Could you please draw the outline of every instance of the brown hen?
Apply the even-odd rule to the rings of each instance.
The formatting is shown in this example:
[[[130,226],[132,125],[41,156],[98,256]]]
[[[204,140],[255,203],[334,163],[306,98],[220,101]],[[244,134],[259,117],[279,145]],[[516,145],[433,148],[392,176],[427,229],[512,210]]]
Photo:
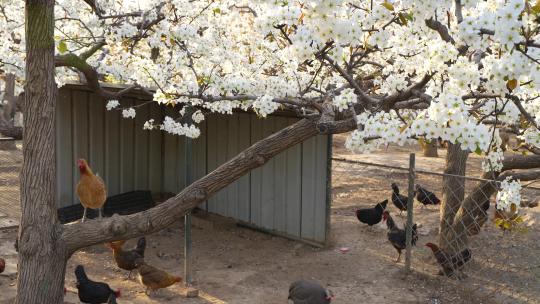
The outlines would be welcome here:
[[[159,289],[166,288],[176,283],[182,282],[182,278],[178,276],[174,276],[164,271],[149,265],[145,263],[143,259],[138,259],[136,262],[138,269],[138,274],[139,280],[146,288],[145,292],[148,296],[150,291],[155,291]]]
[[[81,175],[77,186],[76,191],[80,201],[84,208],[84,212],[82,222],[86,219],[87,208],[95,209],[99,209],[99,218],[102,217],[101,209],[107,198],[107,193],[105,185],[101,178],[93,173],[85,159],[79,159],[77,163]]]

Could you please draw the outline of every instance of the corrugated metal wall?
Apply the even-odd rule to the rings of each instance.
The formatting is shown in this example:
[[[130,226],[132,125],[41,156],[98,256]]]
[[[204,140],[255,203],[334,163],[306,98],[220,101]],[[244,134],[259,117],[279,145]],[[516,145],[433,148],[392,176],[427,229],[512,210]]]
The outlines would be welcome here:
[[[141,128],[146,120],[154,118],[158,121],[163,115],[159,106],[153,104],[138,108],[136,119],[124,119],[118,110],[106,111],[104,102],[89,92],[81,88],[71,86],[61,89],[57,110],[57,134],[58,198],[60,207],[79,203],[74,191],[79,175],[75,163],[78,158],[87,158],[91,166],[106,182],[110,195],[133,190],[149,189],[154,192],[178,192],[185,187],[185,138],[155,131],[146,131]],[[261,167],[244,176],[218,193],[200,207],[208,211],[237,219],[267,230],[321,243],[325,241],[328,217],[327,202],[327,184],[328,136],[318,136],[285,151]],[[210,115],[201,127],[201,136],[193,141],[193,174],[195,179],[202,177],[255,142],[295,122],[297,118],[281,117],[272,117],[262,120],[251,114],[241,113],[226,116]],[[120,103],[124,106],[141,104],[134,99],[123,99]]]

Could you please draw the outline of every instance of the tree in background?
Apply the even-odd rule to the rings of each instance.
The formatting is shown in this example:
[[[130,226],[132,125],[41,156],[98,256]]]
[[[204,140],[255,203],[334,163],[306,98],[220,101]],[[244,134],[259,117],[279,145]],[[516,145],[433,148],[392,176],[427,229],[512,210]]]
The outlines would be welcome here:
[[[505,158],[500,147],[499,128],[512,129],[523,142],[522,148],[538,153],[540,142],[539,122],[540,44],[538,40],[540,3],[525,0],[451,1],[426,0],[318,1],[90,0],[26,0],[26,10],[21,1],[0,0],[0,32],[4,42],[0,47],[0,70],[15,75],[17,81],[24,84],[24,163],[21,175],[22,217],[19,238],[20,254],[17,303],[57,303],[61,300],[66,261],[75,251],[94,244],[135,237],[163,229],[218,191],[289,147],[317,134],[353,131],[345,144],[354,152],[370,151],[391,143],[403,144],[418,139],[433,141],[441,138],[449,143],[447,173],[462,173],[468,151],[485,155],[484,171],[505,181],[500,186],[489,183],[489,187],[499,191],[497,206],[503,210],[519,206],[519,184],[514,179],[537,179],[540,175],[537,171],[516,172],[507,170],[538,168],[535,155]],[[54,124],[56,88],[70,81],[82,81],[95,93],[107,101],[107,110],[121,110],[125,118],[134,118],[137,109],[121,107],[122,96],[133,91],[149,95],[155,102],[183,108],[177,116],[165,116],[162,121],[150,120],[143,127],[196,138],[200,132],[197,125],[210,113],[232,114],[235,109],[254,111],[262,119],[279,109],[294,110],[302,120],[261,140],[164,203],[145,212],[95,221],[62,225],[57,221],[55,197],[55,177]],[[468,207],[464,193],[454,201],[446,194],[440,217],[449,219],[441,228],[441,234],[451,231],[447,225],[464,226],[459,212]],[[102,86],[103,81],[126,85],[121,91],[110,91]],[[457,182],[450,179],[443,182],[446,190]],[[183,116],[189,116],[194,123],[182,123]]]

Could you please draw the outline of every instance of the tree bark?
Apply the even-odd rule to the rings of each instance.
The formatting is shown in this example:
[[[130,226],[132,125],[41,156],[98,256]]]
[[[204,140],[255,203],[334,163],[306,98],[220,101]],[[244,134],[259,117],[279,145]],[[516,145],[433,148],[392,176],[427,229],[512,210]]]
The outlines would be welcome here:
[[[444,173],[452,176],[447,175],[443,176],[442,189],[443,187],[443,198],[440,213],[439,246],[445,251],[451,253],[458,252],[460,248],[466,244],[467,240],[461,236],[456,235],[453,229],[454,218],[461,205],[465,194],[465,177],[466,164],[469,152],[462,150],[460,144],[453,144],[449,143],[447,151],[445,168]]]
[[[26,0],[25,14],[26,18],[26,79],[25,108],[23,138],[23,164],[21,174],[21,218],[18,243],[19,247],[18,282],[16,304],[36,304],[61,303],[63,298],[63,286],[66,263],[68,256],[63,244],[58,241],[61,227],[57,225],[55,197],[56,182],[55,135],[55,108],[57,91],[54,79],[54,0]]]

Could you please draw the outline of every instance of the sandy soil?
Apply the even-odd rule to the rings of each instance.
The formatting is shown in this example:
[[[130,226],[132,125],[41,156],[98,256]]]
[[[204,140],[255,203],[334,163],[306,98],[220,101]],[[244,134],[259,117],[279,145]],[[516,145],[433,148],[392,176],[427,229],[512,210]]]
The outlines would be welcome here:
[[[540,293],[540,244],[537,239],[539,231],[538,222],[540,218],[540,208],[526,209],[528,222],[532,226],[527,234],[504,234],[488,223],[485,230],[471,241],[474,260],[467,272],[470,276],[461,283],[435,276],[436,267],[430,254],[423,245],[413,248],[413,274],[406,275],[403,270],[403,262],[395,264],[396,253],[386,239],[385,227],[379,226],[369,229],[359,224],[354,215],[354,209],[370,206],[390,196],[389,184],[392,180],[405,187],[406,173],[399,171],[334,162],[332,216],[330,238],[327,248],[317,248],[239,227],[227,220],[216,216],[197,215],[193,236],[195,284],[203,296],[198,299],[187,299],[181,296],[180,284],[163,291],[150,298],[143,293],[144,288],[134,280],[125,280],[126,272],[116,269],[109,249],[102,245],[93,246],[77,253],[70,259],[66,277],[66,285],[70,291],[65,301],[78,304],[75,288],[73,270],[78,263],[86,266],[88,275],[94,279],[108,282],[114,288],[120,288],[124,294],[118,303],[196,303],[271,304],[286,303],[288,286],[293,280],[301,278],[315,279],[329,287],[336,296],[335,303],[539,303]],[[177,274],[183,274],[183,233],[179,223],[170,228],[148,236],[147,260],[153,265]],[[339,147],[344,137],[336,137],[335,156],[405,166],[409,158],[405,148],[394,148],[375,154],[353,157]],[[437,239],[438,207],[415,207],[415,222],[420,224],[420,244]],[[8,263],[16,263],[16,253],[10,248],[17,232],[10,230],[0,232],[0,254],[9,258]],[[15,276],[0,276],[0,303],[9,303],[15,294]],[[441,172],[444,158],[428,159],[417,157],[418,167]],[[440,194],[440,177],[420,175],[420,183]],[[470,175],[478,176],[479,160],[473,156],[470,163]],[[390,204],[389,209],[401,226],[405,218],[397,215],[394,207]],[[339,253],[339,247],[350,247],[349,253]],[[136,240],[131,240],[126,246],[133,246]],[[526,195],[533,196],[539,194],[529,191]]]

